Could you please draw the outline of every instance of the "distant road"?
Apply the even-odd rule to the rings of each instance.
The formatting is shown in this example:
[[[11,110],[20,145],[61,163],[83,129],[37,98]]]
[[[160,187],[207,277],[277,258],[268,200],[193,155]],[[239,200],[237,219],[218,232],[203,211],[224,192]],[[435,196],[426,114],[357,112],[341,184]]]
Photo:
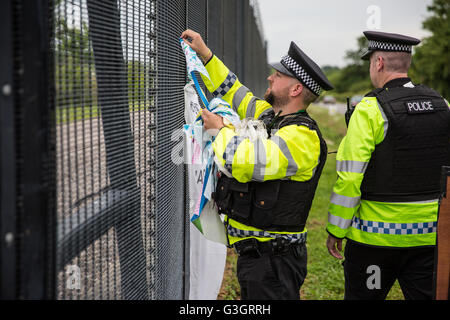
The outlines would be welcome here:
[[[339,103],[339,102],[332,104],[327,104],[320,102],[321,103],[317,103],[317,105],[324,108],[329,110],[330,114],[337,113],[341,114],[345,114],[347,107],[345,103]]]

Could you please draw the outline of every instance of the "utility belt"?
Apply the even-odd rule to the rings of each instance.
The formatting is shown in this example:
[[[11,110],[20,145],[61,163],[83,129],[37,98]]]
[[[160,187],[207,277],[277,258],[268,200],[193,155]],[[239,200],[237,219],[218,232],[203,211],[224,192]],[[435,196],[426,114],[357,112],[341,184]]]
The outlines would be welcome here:
[[[281,237],[272,240],[261,242],[254,238],[245,239],[237,242],[233,245],[236,251],[239,256],[252,256],[250,257],[258,258],[265,254],[272,255],[282,255],[286,254],[290,252],[298,259],[302,254],[304,252],[305,242],[297,242],[293,243],[288,240]]]

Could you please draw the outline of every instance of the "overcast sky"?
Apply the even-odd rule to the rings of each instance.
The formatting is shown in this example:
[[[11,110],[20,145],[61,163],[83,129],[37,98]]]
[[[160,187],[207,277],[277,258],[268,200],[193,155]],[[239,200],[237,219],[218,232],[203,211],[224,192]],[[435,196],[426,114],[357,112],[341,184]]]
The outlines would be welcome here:
[[[368,25],[375,29],[379,20],[379,31],[399,33],[416,37],[421,39],[430,33],[422,28],[422,22],[429,14],[426,7],[431,4],[432,0],[316,0],[309,1],[301,0],[258,0],[259,4],[265,37],[268,42],[268,58],[269,62],[277,61],[288,52],[290,41],[294,41],[298,46],[320,66],[329,65],[343,66],[347,64],[344,58],[346,50],[355,50],[357,46],[356,40],[365,30],[369,30]]]

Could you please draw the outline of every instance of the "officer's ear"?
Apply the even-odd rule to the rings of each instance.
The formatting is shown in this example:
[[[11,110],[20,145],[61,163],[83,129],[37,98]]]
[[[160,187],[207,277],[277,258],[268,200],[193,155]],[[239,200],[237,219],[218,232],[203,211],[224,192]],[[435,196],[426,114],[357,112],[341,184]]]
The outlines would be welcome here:
[[[302,84],[298,81],[297,81],[291,86],[290,93],[291,97],[295,98],[296,97],[297,97],[302,93],[304,88]]]
[[[382,71],[380,70],[384,69],[385,64],[385,60],[382,54],[377,54],[375,61],[375,67],[377,71]]]

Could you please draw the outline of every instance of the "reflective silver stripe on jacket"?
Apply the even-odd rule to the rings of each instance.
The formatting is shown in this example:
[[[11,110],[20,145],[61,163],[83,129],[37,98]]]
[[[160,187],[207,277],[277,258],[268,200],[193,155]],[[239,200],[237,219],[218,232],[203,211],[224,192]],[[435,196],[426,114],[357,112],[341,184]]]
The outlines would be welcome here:
[[[384,127],[383,139],[385,138],[387,133],[388,127],[388,120],[386,115],[383,109],[377,100],[377,105],[381,113],[383,120],[383,129]]]
[[[232,100],[232,104],[234,111],[238,112],[237,111],[239,107],[239,106],[247,94],[247,93],[251,91],[246,87],[245,86],[241,86],[235,93]]]
[[[273,135],[270,140],[274,142],[278,147],[281,151],[288,161],[288,164],[285,177],[289,177],[292,176],[296,174],[298,169],[298,166],[293,157],[288,147],[286,142],[282,137],[275,135]]]
[[[360,204],[361,197],[349,197],[337,194],[333,192],[330,199],[330,202],[336,205],[338,205],[349,208],[354,208]]]
[[[261,182],[264,181],[265,171],[266,166],[267,162],[266,155],[266,150],[262,140],[261,139],[257,139],[254,143],[254,166],[253,171],[252,180]]]
[[[336,170],[339,171],[344,172],[363,173],[367,170],[368,162],[354,161],[349,160],[351,161],[336,161]]]
[[[273,233],[266,231],[256,231],[244,230],[238,229],[229,225],[227,227],[228,234],[235,237],[244,238],[253,236],[256,237],[273,238],[275,239],[280,237],[285,239],[293,243],[302,243],[306,242],[307,232],[297,233],[283,234]]]
[[[257,100],[260,100],[257,97],[253,96],[249,102],[247,106],[246,114],[246,118],[254,118],[254,117],[256,110],[256,104]]]
[[[264,178],[267,164],[266,153],[266,148],[261,139],[257,139],[254,144],[254,154],[255,158],[254,165],[252,180],[257,181],[264,181]],[[270,140],[274,142],[278,147],[282,153],[286,158],[288,162],[285,177],[289,177],[294,176],[297,172],[298,166],[293,157],[285,141],[282,137],[278,136],[273,136]]]
[[[352,223],[352,219],[345,219],[334,215],[329,212],[328,213],[328,221],[329,223],[338,227],[342,229],[347,229]]]
[[[395,235],[411,235],[432,233],[436,232],[437,228],[437,221],[431,222],[407,223],[392,223],[373,221],[363,220],[359,218],[354,217],[352,221],[352,227],[366,232],[373,233]]]

